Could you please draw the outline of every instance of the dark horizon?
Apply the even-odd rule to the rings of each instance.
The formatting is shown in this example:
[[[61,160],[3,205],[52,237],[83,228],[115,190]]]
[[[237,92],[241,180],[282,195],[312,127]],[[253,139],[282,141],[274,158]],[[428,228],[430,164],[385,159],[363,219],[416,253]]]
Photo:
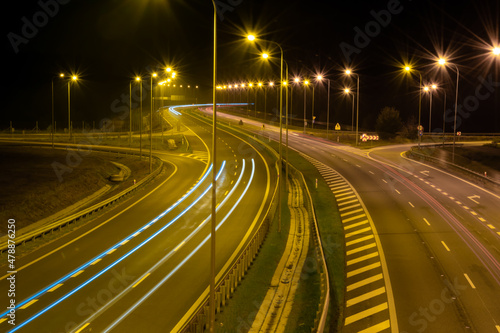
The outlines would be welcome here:
[[[258,59],[258,49],[243,40],[247,29],[282,45],[290,70],[290,81],[297,75],[311,79],[317,72],[332,80],[332,121],[348,123],[350,119],[350,103],[340,91],[346,85],[355,85],[340,72],[349,65],[360,75],[360,127],[372,128],[378,113],[383,106],[396,106],[404,120],[418,115],[418,77],[406,78],[399,67],[406,61],[413,61],[422,73],[425,82],[443,81],[447,96],[447,125],[454,109],[455,74],[451,66],[445,71],[436,67],[432,55],[442,53],[460,68],[459,105],[463,105],[457,130],[465,132],[500,132],[500,101],[497,91],[499,59],[489,55],[487,47],[498,43],[499,1],[424,2],[396,1],[359,2],[337,4],[321,1],[313,5],[297,1],[286,2],[242,1],[220,2],[221,12],[218,21],[218,82],[222,84],[275,80],[279,75],[278,66],[264,63]],[[33,128],[38,120],[42,129],[50,124],[50,84],[52,77],[62,71],[75,71],[81,80],[72,90],[72,118],[75,123],[96,121],[114,115],[113,108],[128,95],[129,80],[139,74],[146,74],[148,69],[170,65],[177,69],[181,83],[200,86],[200,102],[209,102],[212,76],[212,8],[210,2],[195,1],[190,4],[152,0],[143,2],[90,1],[61,3],[24,1],[9,5],[5,26],[4,53],[8,57],[6,77],[11,79],[5,90],[7,101],[2,117],[0,129],[5,131],[12,119],[16,128]],[[63,123],[66,119],[66,89],[55,79],[56,121]],[[440,129],[443,109],[443,96],[441,88],[433,97],[433,123]],[[316,113],[319,122],[326,120],[326,97],[324,88],[317,86]],[[27,19],[32,24],[34,17],[41,20],[30,38],[12,43],[13,34],[22,37],[22,28]],[[422,97],[422,122],[427,132],[429,101],[427,96]],[[262,49],[269,49],[273,57],[279,56],[271,45],[261,45]],[[302,106],[302,94],[296,91],[293,98]],[[300,116],[302,109],[293,111]]]

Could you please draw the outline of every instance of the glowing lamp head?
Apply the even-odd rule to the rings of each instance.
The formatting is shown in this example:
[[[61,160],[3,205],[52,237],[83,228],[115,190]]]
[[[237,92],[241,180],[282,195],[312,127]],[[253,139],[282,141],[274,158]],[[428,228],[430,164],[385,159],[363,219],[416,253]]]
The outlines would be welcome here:
[[[349,88],[345,88],[344,91],[347,95],[350,91],[350,89]]]
[[[73,75],[72,78],[73,81],[75,81],[79,78],[75,75]]]
[[[294,81],[296,83],[297,83],[301,80],[299,78],[295,78]]]
[[[305,85],[308,85],[309,83],[308,79],[307,81],[306,79],[304,82]]]
[[[348,75],[352,74],[351,73],[351,70],[348,69],[344,72]]]
[[[258,84],[259,87],[262,87],[262,83],[260,81]]]
[[[269,82],[269,86],[274,86],[274,82]]]
[[[499,56],[500,54],[500,47],[494,47],[492,51],[495,56]]]
[[[430,86],[434,89],[437,89],[437,85],[436,84],[432,84],[432,86]]]
[[[406,72],[410,72],[411,71],[411,67],[409,66],[405,66],[405,68],[404,68]]]
[[[422,89],[427,92],[428,90],[429,92],[429,87],[427,86],[426,86]]]
[[[157,73],[152,73],[152,77],[157,77]]]
[[[255,35],[248,35],[247,38],[249,41],[254,41],[256,39]]]
[[[317,80],[321,81],[323,77],[320,75],[318,75],[317,78]]]
[[[438,61],[438,64],[442,66],[444,66],[446,63],[446,59],[442,58],[441,57]]]
[[[65,76],[65,74],[64,73],[60,73],[59,76],[60,78],[61,76],[61,78]]]
[[[141,78],[140,77],[136,77],[135,80],[137,81],[141,81]]]
[[[269,54],[265,53],[263,53],[262,56],[264,59],[268,59],[269,58]]]
[[[172,70],[172,68],[171,67],[167,67],[166,70],[166,72],[171,72]]]

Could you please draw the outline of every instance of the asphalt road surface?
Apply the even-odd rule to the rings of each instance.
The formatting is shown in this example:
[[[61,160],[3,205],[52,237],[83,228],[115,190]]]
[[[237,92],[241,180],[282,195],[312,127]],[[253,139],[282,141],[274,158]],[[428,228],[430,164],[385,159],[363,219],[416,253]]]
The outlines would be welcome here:
[[[2,295],[2,304],[9,304],[11,298],[16,300],[15,325],[9,324],[8,309],[2,312],[0,331],[11,332],[162,332],[171,331],[180,320],[207,289],[209,284],[210,261],[211,157],[208,164],[197,158],[181,157],[170,154],[158,154],[175,174],[168,178],[163,177],[152,183],[139,194],[104,213],[93,221],[18,260],[15,278],[15,297],[6,297],[9,286],[8,273],[1,278],[0,289],[5,291]],[[217,165],[217,270],[221,269],[247,234],[262,218],[270,202],[271,190],[276,182],[275,168],[267,166],[273,160],[241,138],[221,130],[218,134]],[[186,115],[177,115],[192,131],[191,140],[201,140],[193,144],[210,148],[211,124]],[[7,273],[7,266],[2,266],[3,273]]]
[[[341,184],[344,180],[354,189],[353,200],[361,199],[358,206],[340,214],[352,214],[344,217],[368,216],[367,222],[361,220],[348,231],[369,238],[371,232],[378,236],[379,242],[364,241],[359,249],[346,259],[353,262],[357,273],[362,272],[363,278],[354,284],[346,277],[346,308],[343,313],[357,323],[352,330],[346,321],[345,332],[357,332],[365,329],[370,332],[500,332],[500,237],[500,195],[456,176],[417,162],[405,159],[400,154],[411,147],[401,145],[369,149],[358,149],[305,135],[299,132],[289,132],[289,146],[312,159],[334,192],[349,191],[348,185]],[[266,125],[263,131],[261,122],[245,119],[245,124],[254,125],[254,131],[277,140],[279,131],[276,127]],[[238,120],[242,117],[219,114],[219,118]],[[385,319],[378,317],[384,313],[390,318],[390,326],[385,325]],[[385,281],[385,287],[376,287],[379,277]],[[342,206],[341,197],[336,196],[339,210]],[[366,226],[368,222],[373,222],[373,229]],[[356,308],[356,314],[352,313],[351,308]],[[380,270],[385,264],[387,271]]]

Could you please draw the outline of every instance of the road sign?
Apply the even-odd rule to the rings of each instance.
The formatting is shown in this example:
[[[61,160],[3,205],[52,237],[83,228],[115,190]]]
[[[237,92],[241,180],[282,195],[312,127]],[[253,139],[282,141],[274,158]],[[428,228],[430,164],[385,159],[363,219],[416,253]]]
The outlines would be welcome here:
[[[424,129],[425,128],[421,125],[418,125],[417,129],[420,131],[423,131]]]
[[[335,126],[335,130],[341,130],[341,127],[339,123],[338,122]]]
[[[458,131],[457,134],[459,136],[461,136],[461,131]]]

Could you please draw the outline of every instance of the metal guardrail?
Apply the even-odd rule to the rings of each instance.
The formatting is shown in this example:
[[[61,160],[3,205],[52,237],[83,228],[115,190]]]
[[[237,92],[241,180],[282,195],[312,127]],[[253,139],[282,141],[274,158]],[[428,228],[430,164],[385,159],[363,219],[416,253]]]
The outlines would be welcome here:
[[[251,239],[247,241],[246,246],[240,252],[237,257],[226,271],[216,283],[215,305],[216,313],[220,313],[222,307],[226,305],[226,302],[234,292],[256,257],[266,236],[276,212],[278,203],[276,197],[279,183],[277,182],[272,195],[271,203],[268,208],[263,219]],[[185,333],[193,333],[204,332],[209,328],[210,312],[210,307],[208,294],[193,313],[185,322],[181,324],[179,331]],[[262,145],[272,153],[277,156],[272,148],[260,140],[232,127],[227,128],[224,124],[227,129],[233,130],[257,142]]]
[[[414,151],[419,149],[417,147],[412,147],[410,151],[407,151],[405,155],[410,158],[418,157],[421,160],[428,161],[438,165],[440,164],[443,165],[443,164],[447,166],[468,174],[473,177],[483,181],[489,182],[496,185],[500,186],[500,183],[493,179],[485,176],[479,173],[461,166],[447,161],[424,154]],[[443,145],[427,145],[424,147],[437,147]]]
[[[312,197],[303,175],[300,171],[290,164],[289,166],[292,172],[300,181],[304,191],[307,195],[307,200],[303,200],[311,218],[312,233],[315,244],[317,266],[320,275],[321,283],[321,290],[320,303],[318,306],[316,317],[314,322],[315,324],[314,330],[319,333],[323,332],[325,328],[328,312],[330,301],[330,285],[328,271],[320,234]]]
[[[27,242],[40,238],[46,235],[51,234],[55,231],[59,230],[63,227],[67,226],[93,214],[124,198],[141,186],[149,181],[160,173],[164,163],[156,157],[161,162],[160,166],[149,175],[135,184],[112,197],[76,213],[43,226],[39,228],[16,237],[16,246],[23,245]],[[2,254],[8,250],[8,243],[6,238],[5,243],[0,244],[0,253]],[[107,149],[99,149],[94,146],[93,149],[103,152],[110,151]],[[121,152],[113,151],[112,153],[123,153]],[[127,154],[131,154],[129,151]]]

